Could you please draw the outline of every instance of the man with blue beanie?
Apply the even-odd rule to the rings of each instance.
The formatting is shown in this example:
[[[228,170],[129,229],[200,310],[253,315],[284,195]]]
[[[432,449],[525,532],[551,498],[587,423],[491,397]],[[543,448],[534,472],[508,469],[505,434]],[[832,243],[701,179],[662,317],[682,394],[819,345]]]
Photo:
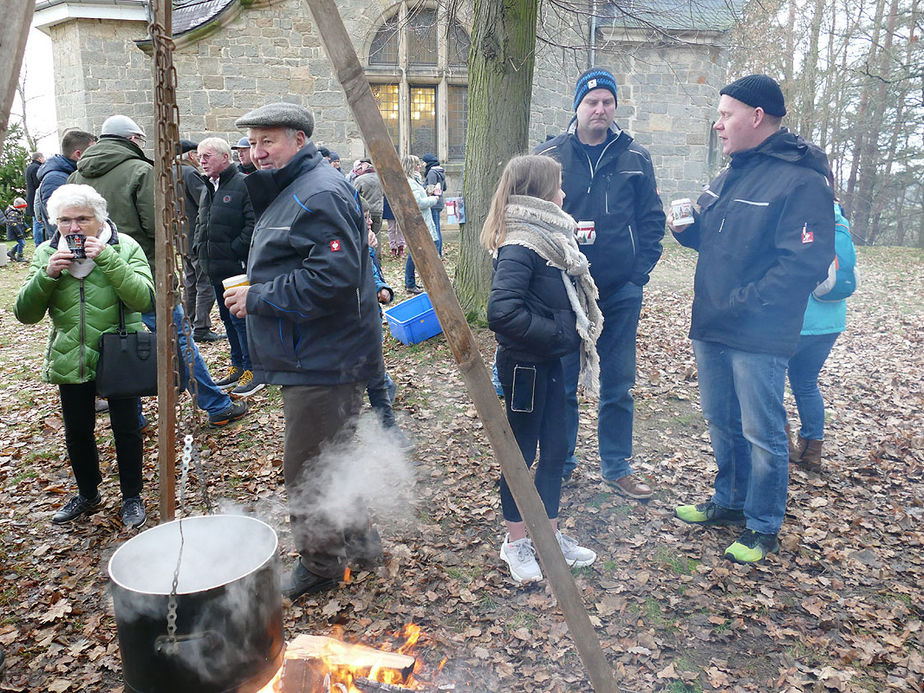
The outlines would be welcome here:
[[[603,479],[617,492],[629,498],[644,500],[652,497],[652,488],[635,477],[631,465],[634,406],[630,389],[634,385],[636,369],[636,336],[644,286],[662,251],[665,219],[649,153],[616,125],[617,85],[614,76],[606,69],[592,68],[581,75],[576,84],[573,104],[576,114],[567,131],[539,146],[533,152],[553,157],[562,164],[563,209],[579,221],[579,247],[589,261],[591,273],[599,291],[599,306],[604,317],[603,331],[596,345],[600,359],[600,395],[598,417],[599,452]],[[563,471],[567,481],[576,467],[575,448],[578,426],[577,381],[580,365],[580,355],[576,352],[563,358],[570,452]]]

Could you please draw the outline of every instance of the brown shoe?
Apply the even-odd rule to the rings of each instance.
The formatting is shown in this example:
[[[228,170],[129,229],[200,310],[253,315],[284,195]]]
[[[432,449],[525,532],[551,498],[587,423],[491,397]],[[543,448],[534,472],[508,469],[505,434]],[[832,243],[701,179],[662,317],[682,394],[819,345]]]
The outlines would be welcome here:
[[[802,452],[798,460],[792,461],[797,465],[807,470],[816,472],[821,470],[822,466],[821,461],[821,457],[823,449],[823,440],[811,440],[802,438],[800,434],[798,438],[798,444],[799,448]]]
[[[649,485],[637,481],[632,474],[630,474],[615,480],[604,479],[605,482],[619,494],[633,499],[644,500],[651,498],[653,491]]]

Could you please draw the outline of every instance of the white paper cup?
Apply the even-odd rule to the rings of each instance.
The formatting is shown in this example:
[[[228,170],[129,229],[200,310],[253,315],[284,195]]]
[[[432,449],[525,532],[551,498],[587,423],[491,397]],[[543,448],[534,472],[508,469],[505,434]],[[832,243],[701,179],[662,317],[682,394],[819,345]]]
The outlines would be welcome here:
[[[246,274],[238,274],[240,275],[235,275],[222,280],[222,283],[225,290],[241,286],[249,286],[249,281]]]

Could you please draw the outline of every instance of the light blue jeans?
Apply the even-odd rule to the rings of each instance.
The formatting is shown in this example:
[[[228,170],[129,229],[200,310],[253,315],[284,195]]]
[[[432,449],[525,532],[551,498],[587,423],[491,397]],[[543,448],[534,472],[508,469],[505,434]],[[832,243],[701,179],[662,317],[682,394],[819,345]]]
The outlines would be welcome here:
[[[44,226],[37,218],[33,218],[33,223],[32,227],[33,233],[33,237],[36,248],[45,240],[45,230]]]
[[[782,356],[741,351],[716,343],[692,340],[697,364],[702,410],[708,425],[718,470],[715,480],[713,502],[721,507],[744,511],[747,528],[763,534],[777,534],[782,524],[786,506],[788,486],[788,444],[784,427],[786,419],[783,397],[788,359]]]
[[[795,398],[801,424],[799,435],[805,440],[823,440],[825,415],[823,398],[818,385],[818,376],[837,338],[839,332],[819,335],[802,335],[793,356],[789,359],[789,380],[791,389]]]
[[[614,480],[632,474],[633,470],[629,462],[632,452],[634,401],[630,390],[635,383],[636,369],[636,336],[643,295],[642,287],[630,283],[597,300],[604,317],[604,327],[597,343],[600,365],[600,394],[598,412],[598,441],[603,479]],[[580,352],[576,351],[562,358],[566,396],[565,423],[569,446],[563,472],[565,477],[570,476],[577,463],[575,452],[579,417],[577,397],[577,384],[580,366]]]
[[[188,342],[182,330],[182,322],[184,314],[181,304],[174,307],[173,315],[174,323],[177,329],[178,349],[181,356],[180,370],[183,387],[189,390],[189,383],[186,364],[189,359],[188,352],[191,348],[194,367],[194,377],[197,384],[198,396],[198,407],[210,414],[218,414],[228,409],[232,403],[230,397],[223,391],[216,386],[200,353],[194,341]],[[154,311],[142,314],[142,321],[151,332],[156,332],[156,315]]]

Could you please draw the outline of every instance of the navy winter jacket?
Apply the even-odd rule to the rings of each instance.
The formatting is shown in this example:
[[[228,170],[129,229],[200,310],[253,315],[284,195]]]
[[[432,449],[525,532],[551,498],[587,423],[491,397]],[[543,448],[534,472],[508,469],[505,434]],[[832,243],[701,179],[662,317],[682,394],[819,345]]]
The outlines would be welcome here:
[[[595,221],[596,244],[579,246],[590,262],[590,271],[602,298],[630,282],[642,286],[648,282],[650,273],[660,258],[666,218],[657,189],[649,153],[613,123],[610,130],[608,142],[598,160],[592,162],[576,134],[576,121],[572,121],[568,131],[536,147],[533,153],[551,156],[563,164],[562,188],[566,195],[562,208],[578,221]]]
[[[829,165],[823,151],[783,128],[754,148],[731,154],[731,162],[707,187],[697,201],[701,210],[694,224],[674,235],[681,244],[699,250],[695,279],[690,338],[723,344],[743,351],[791,356],[797,344],[809,294],[825,279],[834,255],[833,194],[825,178]]]
[[[228,165],[219,176],[219,187],[216,191],[207,176],[202,176],[203,187],[199,202],[194,247],[203,269],[214,283],[245,271],[255,220],[254,211],[245,182],[247,177],[233,165]]]
[[[325,165],[315,146],[310,140],[282,170],[258,170],[246,177],[246,183],[257,218],[247,269],[251,286],[247,298],[247,334],[254,375],[258,382],[283,385],[331,385],[369,381],[379,368],[381,357],[381,325],[368,250],[366,228],[357,191],[332,167]]]
[[[495,332],[498,344],[514,358],[535,362],[540,362],[559,358],[576,350],[581,343],[576,328],[576,319],[563,283],[561,270],[551,266],[533,250],[519,245],[499,247],[487,310],[488,323],[491,330]]]
[[[57,188],[67,183],[68,178],[77,168],[77,162],[57,153],[45,162],[38,170],[37,175],[39,186],[35,198],[33,207],[39,222],[52,227],[55,223],[47,218],[47,201]],[[48,228],[47,232],[50,236],[52,231]]]

